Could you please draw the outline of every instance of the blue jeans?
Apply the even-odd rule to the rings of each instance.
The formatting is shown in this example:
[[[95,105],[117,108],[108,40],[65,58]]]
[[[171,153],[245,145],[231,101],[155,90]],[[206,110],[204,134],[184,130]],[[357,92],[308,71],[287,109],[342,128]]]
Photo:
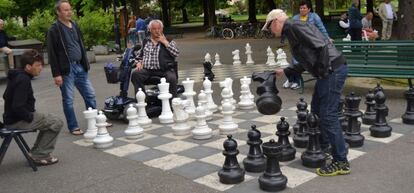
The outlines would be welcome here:
[[[287,76],[288,81],[291,83],[295,83],[299,84],[301,87],[300,83],[300,79],[301,81],[302,75],[300,74],[294,74],[290,76]],[[298,61],[294,58],[292,58],[292,64],[297,65],[298,63]]]
[[[67,123],[69,131],[73,131],[75,129],[79,127],[74,110],[73,106],[74,96],[74,85],[77,88],[84,100],[87,109],[89,107],[96,109],[95,91],[89,79],[87,73],[84,69],[81,64],[70,64],[70,73],[63,77],[63,83],[60,88],[62,97],[63,108]]]
[[[321,132],[320,138],[321,148],[327,148],[330,144],[332,148],[332,156],[335,161],[347,161],[346,153],[345,142],[340,123],[338,119],[338,108],[339,102],[344,85],[348,72],[348,68],[346,65],[342,65],[333,72],[325,79],[318,79],[315,86],[311,104],[311,111],[316,114],[317,114],[320,119],[319,127]]]

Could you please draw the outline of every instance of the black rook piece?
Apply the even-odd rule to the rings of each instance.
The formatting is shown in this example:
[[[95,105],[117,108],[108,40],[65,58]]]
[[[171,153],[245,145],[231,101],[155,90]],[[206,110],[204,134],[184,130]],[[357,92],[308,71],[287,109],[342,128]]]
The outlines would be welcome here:
[[[297,121],[295,125],[293,127],[294,133],[293,140],[294,142],[294,146],[298,148],[306,148],[306,147],[308,143],[307,128],[307,124],[306,119],[308,114],[307,105],[303,98],[300,98],[300,101],[297,102]]]
[[[402,117],[403,123],[408,124],[414,124],[414,88],[412,87],[404,93],[405,97],[407,101],[407,106],[406,111]]]
[[[347,128],[345,132],[345,137],[344,135],[345,140],[349,145],[351,147],[360,147],[363,145],[364,141],[364,136],[360,135],[361,129],[361,122],[357,119],[362,116],[362,112],[359,111],[359,106],[361,99],[361,97],[355,95],[352,91],[350,95],[346,96],[345,100],[347,107],[347,111],[344,113],[348,120]]]
[[[289,124],[286,120],[285,122],[285,117],[281,117],[281,119],[277,124],[277,130],[276,134],[278,137],[278,143],[281,144],[282,148],[282,157],[278,160],[282,162],[285,161],[290,161],[294,159],[295,158],[296,150],[296,149],[291,146],[288,136],[290,135],[289,126]]]
[[[280,97],[276,94],[278,94],[278,90],[276,86],[276,77],[274,71],[265,71],[260,73],[254,72],[252,75],[253,80],[261,83],[257,88],[256,92],[259,96],[256,101],[256,105],[258,110],[261,114],[268,115],[272,115],[278,113],[281,109],[282,102]]]
[[[367,125],[373,125],[375,122],[376,113],[374,108],[375,106],[375,102],[374,98],[375,96],[372,90],[369,90],[369,91],[365,98],[366,98],[365,104],[367,105],[366,110],[362,117],[362,123],[366,124]]]
[[[244,169],[249,172],[263,172],[265,169],[266,165],[266,160],[262,152],[261,145],[262,144],[261,135],[260,131],[256,129],[256,125],[252,125],[250,130],[247,135],[248,135],[248,139],[247,143],[250,147],[249,148],[249,152],[246,157],[243,161]]]
[[[388,124],[386,120],[386,116],[388,115],[388,109],[385,105],[386,97],[382,89],[380,89],[376,92],[375,97],[376,106],[375,104],[376,115],[376,119],[374,125],[372,125],[369,129],[371,133],[371,136],[381,138],[389,137],[391,134],[392,129]]]
[[[311,113],[307,116],[308,131],[309,139],[308,145],[306,151],[302,154],[301,159],[302,159],[302,163],[305,167],[316,168],[320,167],[325,164],[325,156],[321,149],[319,140],[320,132],[318,126],[319,122],[319,118],[315,114]]]
[[[204,77],[209,77],[207,78],[211,81],[213,81],[215,76],[212,70],[212,66],[211,62],[205,62],[203,63],[204,69]]]
[[[282,148],[281,144],[277,143],[272,139],[270,141],[263,144],[262,147],[263,147],[263,151],[267,159],[266,168],[265,172],[259,177],[258,182],[259,180],[260,189],[264,190],[265,191],[271,191],[273,192],[282,190],[286,188],[287,181],[287,177],[283,175],[280,169],[279,163],[278,159],[282,156]]]
[[[228,135],[226,140],[224,141],[223,145],[224,149],[223,154],[226,157],[225,160],[223,167],[218,173],[220,180],[221,183],[226,184],[236,184],[241,182],[244,181],[245,170],[241,169],[236,157],[239,153],[238,149],[237,148],[237,143],[233,138],[232,140],[232,135]]]

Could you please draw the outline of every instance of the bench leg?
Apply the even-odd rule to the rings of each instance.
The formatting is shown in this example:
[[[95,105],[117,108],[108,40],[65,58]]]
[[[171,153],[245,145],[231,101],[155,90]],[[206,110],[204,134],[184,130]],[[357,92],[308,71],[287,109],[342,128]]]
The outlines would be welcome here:
[[[9,146],[12,139],[12,136],[10,135],[6,136],[5,136],[2,144],[0,148],[0,164],[1,164],[4,157]]]
[[[37,171],[37,168],[33,161],[30,157],[26,148],[24,144],[26,144],[27,145],[25,141],[21,136],[20,134],[16,134],[18,135],[14,135],[13,137],[18,145],[20,149],[24,155],[33,171]]]
[[[21,135],[17,135],[17,136],[20,140],[24,146],[28,153],[29,151],[30,153],[30,148],[27,144],[23,137]]]

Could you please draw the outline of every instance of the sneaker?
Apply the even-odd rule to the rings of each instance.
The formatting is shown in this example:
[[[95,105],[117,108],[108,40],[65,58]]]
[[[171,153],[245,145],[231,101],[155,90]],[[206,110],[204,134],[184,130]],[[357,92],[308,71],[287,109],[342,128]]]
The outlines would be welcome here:
[[[295,90],[300,88],[300,85],[297,83],[292,83],[290,87],[291,89]]]
[[[289,80],[285,80],[287,81],[283,84],[283,88],[290,88],[291,86],[291,82],[290,84]]]
[[[323,166],[320,168],[316,169],[316,171],[317,175],[322,176],[333,176],[350,174],[350,165],[348,161],[333,161],[328,165]]]

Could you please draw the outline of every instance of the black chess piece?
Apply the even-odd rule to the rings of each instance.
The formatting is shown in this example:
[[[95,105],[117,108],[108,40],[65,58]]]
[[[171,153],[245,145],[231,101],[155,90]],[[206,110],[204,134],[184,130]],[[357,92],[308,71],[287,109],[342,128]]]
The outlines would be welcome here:
[[[252,75],[252,79],[261,83],[257,88],[256,92],[259,96],[256,100],[256,105],[258,110],[261,114],[268,115],[272,115],[277,113],[281,110],[282,102],[281,98],[277,95],[279,91],[278,90],[276,86],[276,77],[274,71],[265,71],[260,73],[256,72],[255,71]]]
[[[295,159],[296,149],[291,146],[293,145],[290,144],[288,136],[290,135],[289,127],[289,123],[285,120],[285,117],[281,117],[279,122],[277,124],[277,130],[276,134],[278,137],[278,144],[279,142],[282,146],[282,157],[278,160],[282,162],[286,161],[290,161],[294,159]]]
[[[361,122],[357,119],[362,116],[362,112],[360,111],[359,110],[359,106],[361,99],[362,98],[358,96],[353,92],[352,91],[350,95],[346,96],[345,101],[347,105],[347,112],[344,113],[345,115],[348,119],[348,127],[345,133],[344,140],[348,143],[350,147],[360,147],[363,145],[364,141],[364,136],[361,135]]]
[[[376,88],[375,86],[373,90],[374,94],[375,97],[375,94],[379,91],[380,91],[384,92],[384,96],[385,94],[383,87],[379,84],[381,83],[378,82]],[[388,115],[389,110],[387,106],[385,113],[385,116],[389,116]],[[375,108],[377,104],[376,104],[374,108],[375,110]]]
[[[375,119],[376,113],[374,108],[375,106],[375,102],[374,98],[375,96],[372,90],[369,90],[369,91],[365,98],[366,98],[365,104],[367,105],[366,110],[362,117],[362,123],[368,125],[372,125],[375,123]]]
[[[249,146],[249,151],[246,158],[243,161],[243,163],[245,171],[250,172],[254,172],[254,173],[258,172],[262,172],[265,170],[266,166],[266,160],[262,152],[261,146],[262,142],[261,137],[261,133],[260,131],[256,129],[256,125],[252,125],[250,130],[247,135],[248,135],[248,139],[247,143],[250,147]]]
[[[405,91],[404,95],[407,101],[407,106],[406,111],[403,116],[402,114],[402,119],[403,123],[412,125],[413,123],[414,125],[414,88],[412,87],[410,87],[409,90]]]
[[[305,167],[316,168],[323,166],[325,163],[325,155],[321,149],[319,140],[320,132],[318,127],[319,123],[319,119],[316,114],[311,113],[307,116],[308,132],[309,140],[308,145],[306,151],[302,153],[301,160],[302,158],[302,163]]]
[[[297,122],[294,126],[293,128],[294,132],[293,140],[294,142],[294,146],[298,148],[306,148],[306,147],[308,143],[307,128],[307,124],[306,119],[308,114],[307,105],[303,98],[300,98],[300,101],[297,102]]]
[[[280,169],[279,162],[278,158],[279,159],[282,155],[282,151],[283,147],[282,148],[281,144],[277,143],[272,139],[270,141],[265,143],[262,145],[263,151],[267,159],[266,168],[265,172],[259,177],[258,182],[259,180],[260,189],[264,190],[265,191],[272,191],[270,192],[279,191],[285,189],[287,184],[287,177],[283,175]]]
[[[232,140],[232,135],[227,135],[228,140],[227,138],[224,142],[223,145],[224,149],[223,154],[226,157],[225,160],[223,167],[218,173],[220,180],[221,183],[226,184],[236,184],[241,182],[245,180],[244,179],[245,172],[240,166],[238,162],[236,157],[239,153],[239,151],[237,148],[237,143],[233,138]]]
[[[203,63],[204,69],[204,77],[209,77],[207,78],[211,81],[213,81],[215,76],[212,70],[212,66],[213,66],[211,62],[207,61]]]
[[[369,129],[372,137],[383,138],[388,137],[391,135],[392,127],[389,126],[387,122],[386,117],[388,114],[388,107],[385,106],[386,97],[382,89],[380,89],[376,92],[375,97],[376,106],[375,104],[376,115],[376,119],[374,125],[372,125]]]
[[[338,119],[339,119],[342,130],[345,132],[347,127],[347,120],[345,115],[344,117],[344,113],[346,109],[346,105],[344,108],[345,99],[341,97],[338,105]]]

